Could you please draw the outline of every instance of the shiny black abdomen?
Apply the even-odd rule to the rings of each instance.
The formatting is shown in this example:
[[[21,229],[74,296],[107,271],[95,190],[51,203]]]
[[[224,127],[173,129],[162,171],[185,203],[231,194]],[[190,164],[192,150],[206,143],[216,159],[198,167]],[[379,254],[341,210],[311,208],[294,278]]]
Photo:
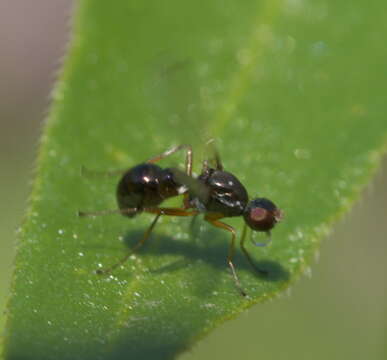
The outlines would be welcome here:
[[[135,166],[126,172],[118,183],[116,195],[119,208],[122,209],[136,208],[140,210],[145,207],[156,207],[167,198],[171,196],[175,196],[178,192],[178,185],[175,184],[171,178],[172,175],[168,169],[163,169],[154,164],[146,163]],[[131,217],[135,216],[135,214],[123,214],[126,216]]]
[[[198,180],[204,183],[208,187],[209,192],[206,199],[202,199],[199,201],[195,196],[191,196],[191,203],[202,211],[217,213],[222,214],[226,217],[239,216],[243,213],[248,201],[248,195],[245,188],[235,176],[228,172],[212,169],[208,169],[198,177]]]

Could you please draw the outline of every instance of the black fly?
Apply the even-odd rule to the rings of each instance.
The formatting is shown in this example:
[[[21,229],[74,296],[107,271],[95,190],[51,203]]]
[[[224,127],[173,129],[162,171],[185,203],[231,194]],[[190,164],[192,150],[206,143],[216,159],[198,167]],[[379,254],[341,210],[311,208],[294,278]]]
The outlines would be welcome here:
[[[231,233],[231,241],[227,258],[227,262],[231,270],[236,285],[242,295],[246,296],[238,277],[232,260],[235,252],[236,233],[234,228],[219,219],[227,217],[243,216],[245,224],[255,231],[264,232],[270,236],[270,231],[282,217],[282,211],[271,201],[265,198],[257,198],[249,200],[247,191],[241,182],[232,174],[224,170],[218,153],[214,149],[214,167],[210,166],[208,160],[204,161],[200,175],[196,179],[192,175],[192,149],[190,145],[181,145],[172,148],[157,156],[128,170],[103,173],[109,175],[122,174],[122,176],[117,186],[116,195],[119,209],[96,212],[79,212],[79,216],[92,216],[116,213],[120,213],[125,216],[132,217],[142,212],[155,214],[154,219],[142,238],[129,253],[118,262],[109,268],[96,270],[99,274],[108,273],[125,262],[133,251],[137,250],[148,239],[160,216],[193,216],[204,213],[204,220],[216,227],[226,230]],[[185,172],[171,168],[162,168],[154,163],[182,149],[186,150]],[[164,200],[182,194],[184,195],[183,206],[179,208],[167,208],[159,206]],[[242,250],[252,267],[261,275],[266,275],[265,271],[257,268],[254,264],[244,245],[246,232],[246,225],[240,242]]]

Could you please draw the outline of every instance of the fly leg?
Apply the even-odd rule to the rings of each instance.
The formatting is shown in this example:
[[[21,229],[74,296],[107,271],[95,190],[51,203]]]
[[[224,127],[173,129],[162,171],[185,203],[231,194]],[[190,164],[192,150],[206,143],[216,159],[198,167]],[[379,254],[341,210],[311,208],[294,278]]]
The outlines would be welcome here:
[[[118,267],[122,265],[127,261],[131,254],[141,248],[150,236],[153,230],[156,225],[158,220],[162,215],[173,216],[193,216],[198,213],[195,211],[187,211],[181,208],[145,208],[140,211],[151,213],[156,215],[150,226],[148,228],[139,242],[121,259],[116,263],[109,267],[104,269],[98,269],[96,274],[105,274],[109,273]],[[83,213],[83,217],[84,216],[92,214],[94,217],[96,213]],[[127,210],[132,210],[134,209],[125,209]]]
[[[213,226],[226,230],[230,232],[232,236],[227,258],[227,262],[231,270],[234,281],[236,286],[238,290],[243,297],[247,296],[246,292],[244,291],[242,287],[239,279],[236,272],[235,267],[232,260],[235,252],[235,245],[236,235],[235,230],[233,227],[218,220],[211,218],[207,216],[206,215],[205,220],[212,224]]]

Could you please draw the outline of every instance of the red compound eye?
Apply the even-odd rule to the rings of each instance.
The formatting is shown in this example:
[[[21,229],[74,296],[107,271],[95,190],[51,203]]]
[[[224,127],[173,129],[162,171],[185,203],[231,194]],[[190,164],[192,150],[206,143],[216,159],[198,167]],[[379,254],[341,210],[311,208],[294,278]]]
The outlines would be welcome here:
[[[262,208],[255,208],[250,211],[250,216],[251,220],[256,221],[260,221],[264,220],[267,216],[268,211]]]

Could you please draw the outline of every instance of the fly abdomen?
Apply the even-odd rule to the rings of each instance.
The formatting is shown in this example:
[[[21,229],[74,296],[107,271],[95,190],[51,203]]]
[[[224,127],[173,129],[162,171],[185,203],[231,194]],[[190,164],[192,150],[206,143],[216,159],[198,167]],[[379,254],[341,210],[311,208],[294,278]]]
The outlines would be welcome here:
[[[163,175],[163,170],[158,165],[145,163],[136,166],[130,169],[126,172],[118,183],[116,195],[118,205],[120,209],[136,208],[140,210],[141,208],[146,207],[158,206],[164,199],[160,193],[159,189],[160,187],[160,181]],[[134,217],[135,213],[131,214],[124,214],[125,216]]]

